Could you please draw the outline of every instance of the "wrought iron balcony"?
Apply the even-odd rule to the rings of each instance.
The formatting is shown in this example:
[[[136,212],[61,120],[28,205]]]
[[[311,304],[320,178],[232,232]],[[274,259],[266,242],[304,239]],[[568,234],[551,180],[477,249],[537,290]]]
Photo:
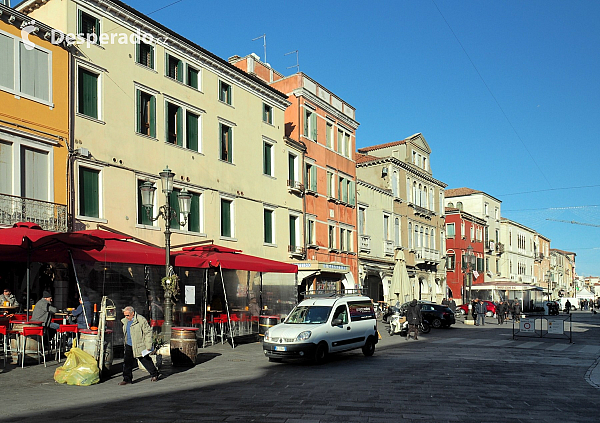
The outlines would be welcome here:
[[[68,228],[67,221],[67,206],[65,205],[38,200],[4,194],[0,194],[0,224],[5,225],[12,225],[18,222],[32,222],[37,224],[45,230],[60,232],[67,232]]]

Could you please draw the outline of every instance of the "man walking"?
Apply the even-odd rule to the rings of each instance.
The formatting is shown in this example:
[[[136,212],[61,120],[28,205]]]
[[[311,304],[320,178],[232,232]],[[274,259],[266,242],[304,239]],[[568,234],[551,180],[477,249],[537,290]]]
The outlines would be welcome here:
[[[449,297],[448,306],[452,311],[452,312],[456,314],[456,303],[453,298],[454,297]]]
[[[518,300],[515,300],[514,310],[513,317],[514,321],[518,323],[519,321],[520,323],[520,318],[522,310],[521,306]]]
[[[154,382],[159,379],[159,373],[149,355],[152,350],[152,330],[146,319],[137,313],[132,306],[128,306],[123,309],[124,319],[120,320],[123,324],[123,331],[125,346],[123,369],[123,381],[118,385],[125,385],[133,383],[133,376],[132,372],[135,364],[135,358],[138,358],[140,362],[151,375],[151,381]]]
[[[408,340],[410,336],[411,332],[414,332],[414,339],[418,341],[418,326],[422,323],[422,318],[421,311],[416,299],[413,299],[409,304],[406,314],[406,318],[409,325],[409,328],[407,334],[406,340]]]
[[[565,304],[565,310],[567,314],[570,314],[571,304],[569,300],[567,299],[566,303]]]
[[[477,305],[477,325],[485,325],[485,316],[487,312],[487,306],[484,300],[480,299],[478,304]]]
[[[497,304],[496,308],[496,312],[497,320],[499,325],[503,324],[504,320],[504,305],[503,301],[501,301]]]

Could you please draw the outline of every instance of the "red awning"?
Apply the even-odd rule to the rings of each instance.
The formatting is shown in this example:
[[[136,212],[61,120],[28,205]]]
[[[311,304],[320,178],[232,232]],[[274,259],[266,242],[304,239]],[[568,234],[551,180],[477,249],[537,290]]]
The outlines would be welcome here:
[[[224,269],[279,273],[297,273],[297,265],[290,264],[239,253],[239,250],[235,250],[211,244],[197,247],[187,248],[182,251],[171,253],[171,261],[174,266],[181,267],[201,268],[216,267],[220,266]]]
[[[164,266],[166,258],[164,249],[141,244],[131,241],[115,239],[105,239],[103,248],[99,250],[73,250],[73,257],[75,260],[111,263],[124,263],[154,265],[160,265]]]

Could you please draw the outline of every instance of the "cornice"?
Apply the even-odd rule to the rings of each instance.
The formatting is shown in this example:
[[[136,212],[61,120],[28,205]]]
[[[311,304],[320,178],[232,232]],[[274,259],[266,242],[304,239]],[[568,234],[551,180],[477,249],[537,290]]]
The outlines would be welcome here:
[[[385,157],[377,158],[371,161],[363,163],[356,163],[357,168],[360,167],[368,167],[374,165],[378,165],[387,163],[391,163],[396,165],[414,174],[427,181],[438,185],[444,189],[448,185],[434,178],[430,175],[420,170],[411,164],[402,161],[394,157],[387,156]],[[368,157],[374,157],[373,155]]]
[[[338,120],[347,125],[355,131],[359,127],[360,123],[346,115],[342,112],[332,106],[324,101],[319,97],[314,94],[303,87],[300,87],[293,90],[292,94],[298,97],[302,96],[308,99],[312,103],[316,104],[316,105],[335,117]]]
[[[363,180],[357,179],[357,185],[359,185],[364,186],[380,193],[386,195],[392,196],[392,191],[390,190],[378,187],[370,183]]]

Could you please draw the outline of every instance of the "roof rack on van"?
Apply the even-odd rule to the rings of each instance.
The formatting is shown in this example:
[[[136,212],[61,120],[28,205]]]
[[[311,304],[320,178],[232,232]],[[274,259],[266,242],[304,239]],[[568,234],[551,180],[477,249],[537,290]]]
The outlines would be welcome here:
[[[320,289],[316,290],[310,290],[299,293],[303,295],[304,299],[315,298],[332,298],[348,296],[363,295],[360,289],[346,289],[342,290],[328,289]]]

